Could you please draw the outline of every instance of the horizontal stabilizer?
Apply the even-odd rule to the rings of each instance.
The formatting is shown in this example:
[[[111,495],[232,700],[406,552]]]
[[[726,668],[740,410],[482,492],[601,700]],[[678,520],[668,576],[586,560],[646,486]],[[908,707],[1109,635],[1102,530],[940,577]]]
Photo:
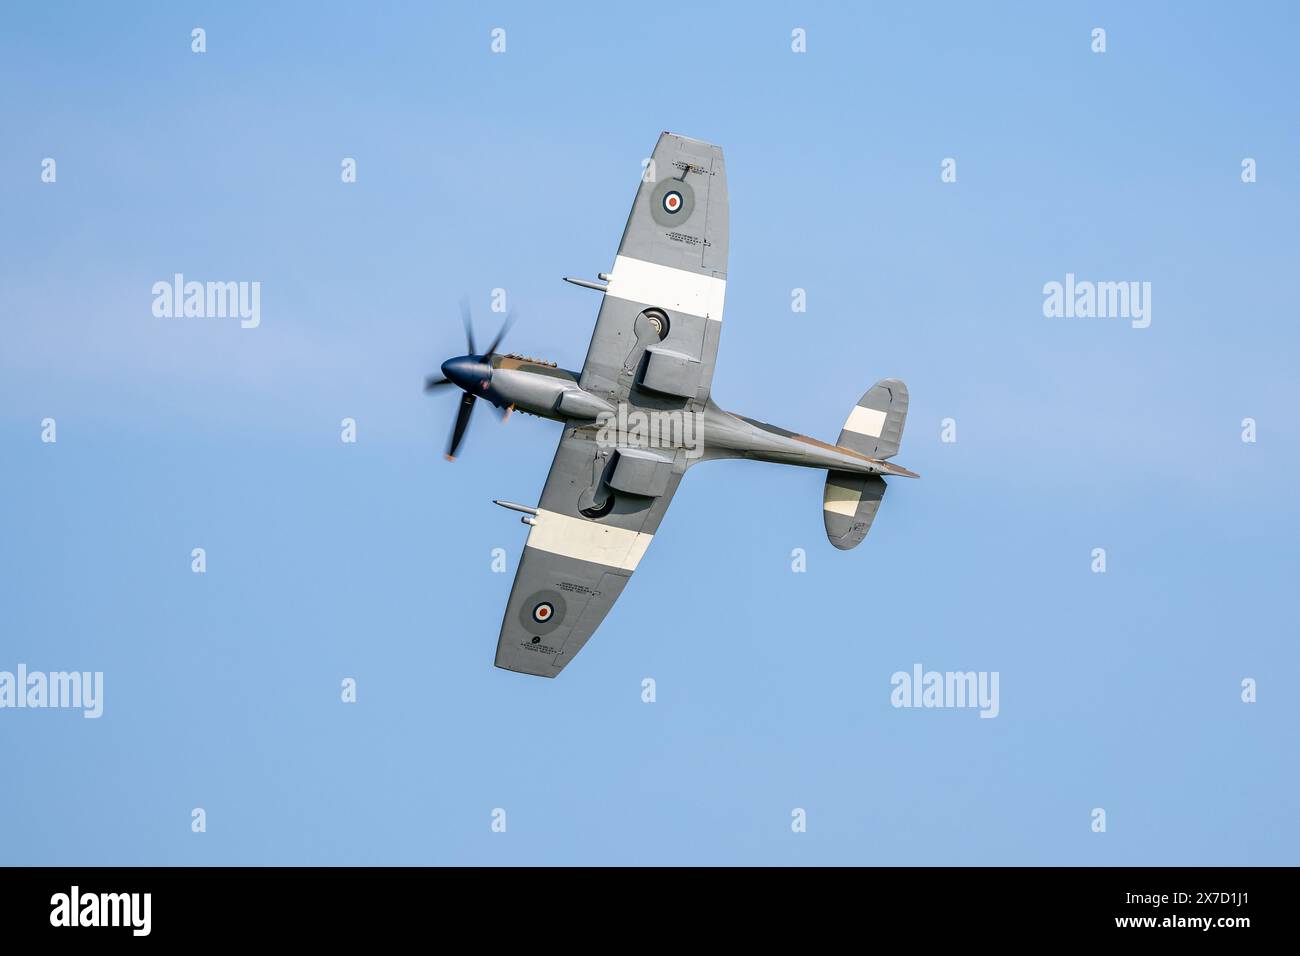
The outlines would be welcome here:
[[[886,487],[885,481],[878,475],[867,475],[831,470],[827,476],[823,499],[823,513],[826,532],[831,544],[841,550],[848,550],[857,546],[865,537],[881,504]]]
[[[877,383],[862,397],[850,414],[836,444],[872,458],[885,459],[898,453],[908,408],[909,397],[906,385],[899,379],[886,379]]]

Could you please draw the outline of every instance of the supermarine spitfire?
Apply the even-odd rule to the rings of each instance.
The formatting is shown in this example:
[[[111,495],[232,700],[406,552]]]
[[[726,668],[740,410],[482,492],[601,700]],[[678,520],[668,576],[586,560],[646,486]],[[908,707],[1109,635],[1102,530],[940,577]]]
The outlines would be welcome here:
[[[562,422],[564,430],[537,507],[496,502],[521,513],[530,528],[501,627],[495,662],[499,668],[553,678],[573,659],[605,618],[643,557],[687,468],[700,461],[745,458],[828,470],[822,504],[829,542],[843,551],[857,546],[867,534],[887,488],[883,476],[919,477],[888,460],[898,452],[908,407],[907,387],[896,378],[879,381],[856,403],[834,445],[722,410],[709,395],[722,324],[728,253],[728,197],[721,148],[666,132],[659,139],[636,196],[611,272],[596,281],[567,280],[603,293],[595,328],[581,372],[566,371],[544,361],[496,352],[506,328],[480,353],[465,315],[469,353],[442,363],[443,377],[426,379],[426,391],[451,384],[464,391],[446,455],[455,457],[477,399]],[[662,428],[625,427],[631,422],[665,422]]]

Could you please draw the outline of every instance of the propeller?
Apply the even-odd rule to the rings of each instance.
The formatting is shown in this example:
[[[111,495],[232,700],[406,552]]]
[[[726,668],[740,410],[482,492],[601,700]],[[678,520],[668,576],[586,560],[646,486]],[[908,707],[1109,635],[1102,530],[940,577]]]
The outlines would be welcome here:
[[[487,349],[480,353],[475,344],[472,318],[468,300],[462,299],[459,304],[466,337],[467,355],[443,363],[443,376],[430,375],[425,378],[424,391],[430,392],[447,385],[458,385],[464,389],[457,412],[445,457],[453,462],[467,429],[477,396],[471,391],[469,382],[479,367],[485,366],[514,322],[514,311],[509,312],[501,328]],[[497,409],[503,421],[508,417],[510,409]],[[455,363],[455,367],[450,368],[450,374],[455,376],[460,370],[459,382],[448,376],[449,367]]]
[[[473,394],[467,392],[463,394],[454,424],[446,455],[447,461],[454,461],[457,451],[466,431],[476,400]]]
[[[502,340],[513,324],[515,319],[515,314],[512,309],[507,314],[499,331],[483,355],[490,355],[495,353]]]

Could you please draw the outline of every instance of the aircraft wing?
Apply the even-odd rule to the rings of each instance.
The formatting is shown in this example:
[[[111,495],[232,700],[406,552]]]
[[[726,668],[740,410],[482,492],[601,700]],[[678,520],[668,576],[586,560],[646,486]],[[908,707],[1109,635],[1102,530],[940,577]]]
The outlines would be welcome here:
[[[641,450],[604,447],[596,441],[596,428],[566,427],[555,456],[521,558],[503,620],[496,653],[496,667],[553,678],[573,659],[608,614],[649,546],[687,465],[684,459]],[[654,495],[614,493],[609,482],[643,492],[660,492]]]
[[[726,178],[721,148],[664,132],[646,165],[609,279],[579,382],[582,388],[626,410],[701,412],[709,394],[720,331],[726,281],[728,214]],[[690,461],[683,448],[632,447],[621,440],[597,442],[598,427],[565,427],[522,555],[501,628],[496,657],[497,667],[553,678],[573,659],[608,614],[647,549]]]
[[[646,165],[609,279],[580,379],[581,387],[615,403],[628,400],[629,392],[638,386],[660,399],[703,402],[708,398],[718,346],[725,293],[728,250],[728,198],[722,150],[716,146],[664,132]]]

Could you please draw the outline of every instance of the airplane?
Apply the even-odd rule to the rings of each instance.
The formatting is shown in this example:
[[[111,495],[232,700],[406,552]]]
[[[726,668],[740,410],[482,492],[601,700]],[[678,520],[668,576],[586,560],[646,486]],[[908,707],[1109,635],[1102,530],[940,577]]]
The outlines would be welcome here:
[[[462,392],[446,455],[454,461],[478,398],[484,398],[504,414],[517,410],[563,423],[563,432],[537,507],[496,500],[498,505],[519,512],[530,527],[503,619],[495,656],[497,668],[554,678],[571,662],[604,620],[644,556],[687,469],[700,461],[741,458],[827,470],[822,513],[830,544],[845,551],[863,541],[880,507],[888,476],[920,477],[889,460],[899,451],[910,395],[898,378],[879,381],[854,405],[834,445],[720,409],[709,394],[722,325],[728,258],[728,191],[722,150],[715,145],[665,132],[658,140],[639,187],[611,270],[597,282],[566,277],[566,281],[603,293],[585,362],[578,373],[514,353],[497,354],[510,317],[486,350],[476,349],[468,307],[463,307],[468,353],[442,363],[442,377],[426,378],[425,392],[453,385]]]

